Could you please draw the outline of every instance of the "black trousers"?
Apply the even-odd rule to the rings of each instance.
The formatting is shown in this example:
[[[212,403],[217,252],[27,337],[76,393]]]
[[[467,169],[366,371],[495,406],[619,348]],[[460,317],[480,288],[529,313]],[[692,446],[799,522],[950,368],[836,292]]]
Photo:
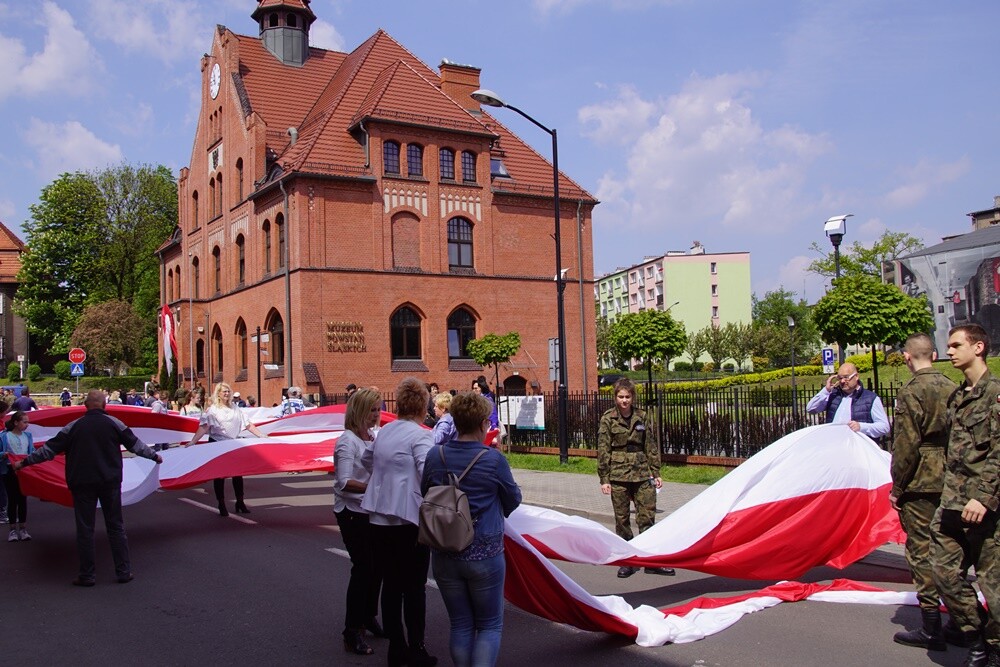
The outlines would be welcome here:
[[[335,514],[345,546],[350,556],[352,566],[346,599],[345,630],[359,630],[364,628],[365,623],[377,616],[380,590],[382,585],[381,571],[376,567],[372,547],[369,518],[368,514],[354,512],[346,508]]]
[[[7,503],[8,521],[10,525],[17,523],[25,523],[27,514],[27,499],[21,491],[16,473],[11,468],[6,472],[3,481],[7,496]]]
[[[70,489],[74,500],[80,579],[93,581],[95,578],[95,552],[94,533],[97,503],[100,501],[117,577],[127,577],[131,572],[128,543],[123,520],[121,498],[121,481],[115,481],[96,484],[77,485]]]
[[[383,628],[392,645],[398,649],[423,643],[425,636],[426,614],[426,596],[425,589],[430,558],[429,548],[417,542],[418,527],[411,524],[392,526],[377,525],[373,523],[370,527],[375,563],[382,573],[381,607]],[[404,635],[404,618],[406,630]]]
[[[224,503],[225,497],[225,478],[218,478],[213,480],[213,485],[216,498],[219,504]],[[244,479],[242,476],[232,477],[232,484],[237,501],[241,503],[244,499]]]

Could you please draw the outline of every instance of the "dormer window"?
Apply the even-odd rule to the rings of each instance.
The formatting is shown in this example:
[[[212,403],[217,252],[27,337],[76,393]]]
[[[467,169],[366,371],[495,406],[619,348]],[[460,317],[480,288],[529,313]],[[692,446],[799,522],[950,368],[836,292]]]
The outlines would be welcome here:
[[[277,13],[272,13],[269,17],[269,27],[279,27],[279,17]]]
[[[491,157],[490,162],[491,174],[491,178],[512,178],[503,163],[501,158]]]
[[[295,14],[289,13],[286,17],[286,25],[289,27],[297,27],[297,18]]]

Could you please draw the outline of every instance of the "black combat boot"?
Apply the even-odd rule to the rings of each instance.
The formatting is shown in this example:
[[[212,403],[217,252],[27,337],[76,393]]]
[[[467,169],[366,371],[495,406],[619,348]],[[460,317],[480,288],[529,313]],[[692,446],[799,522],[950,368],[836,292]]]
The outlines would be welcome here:
[[[970,649],[970,650],[962,667],[986,667],[990,656],[990,651],[984,640],[980,637]]]
[[[893,638],[894,642],[904,645],[922,648],[934,651],[946,651],[946,644],[942,632],[941,612],[937,609],[929,609],[921,608],[922,620],[922,627],[916,630],[896,633]]]

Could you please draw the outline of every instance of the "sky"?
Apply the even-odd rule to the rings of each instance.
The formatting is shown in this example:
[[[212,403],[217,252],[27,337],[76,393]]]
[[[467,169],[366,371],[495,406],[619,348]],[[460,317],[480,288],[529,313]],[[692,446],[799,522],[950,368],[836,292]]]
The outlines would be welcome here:
[[[945,236],[972,231],[967,213],[991,208],[1000,190],[1000,73],[995,50],[1000,3],[984,0],[520,0],[485,2],[476,0],[314,0],[311,45],[350,52],[381,27],[433,69],[444,59],[481,68],[481,84],[559,133],[559,168],[602,202],[593,212],[594,266],[598,276],[701,241],[708,252],[751,252],[752,291],[758,296],[782,287],[812,302],[823,294],[825,280],[805,270],[818,255],[809,245],[830,249],[822,227],[827,217],[850,213],[845,242],[871,243],[885,230],[909,232],[931,246]],[[0,220],[19,235],[42,188],[66,171],[100,169],[120,163],[163,164],[176,171],[189,164],[201,89],[199,59],[210,48],[214,25],[222,24],[239,34],[257,35],[253,0],[0,0],[0,124],[7,132],[0,149]],[[551,156],[550,136],[513,113],[497,108],[496,116],[544,155]]]

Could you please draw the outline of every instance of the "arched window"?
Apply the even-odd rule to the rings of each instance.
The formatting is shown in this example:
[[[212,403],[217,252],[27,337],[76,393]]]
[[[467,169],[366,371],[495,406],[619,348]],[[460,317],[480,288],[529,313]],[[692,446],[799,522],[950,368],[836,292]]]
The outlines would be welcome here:
[[[224,374],[224,358],[223,343],[221,329],[217,323],[213,329],[211,334],[212,344],[212,348],[214,356],[213,362],[214,362],[215,373],[216,377]]]
[[[466,348],[468,342],[476,338],[476,320],[467,309],[459,307],[447,318],[447,334],[449,359],[470,358]]]
[[[245,372],[248,367],[248,343],[247,328],[243,319],[239,318],[237,322],[235,334],[236,334],[237,368],[237,372]]]
[[[396,175],[400,174],[400,143],[393,141],[386,141],[383,146],[384,173]]]
[[[420,144],[407,144],[407,172],[409,177],[423,177],[424,172],[423,167],[423,148]]]
[[[473,228],[471,223],[463,218],[456,217],[448,220],[448,255],[450,268],[470,268],[474,267],[473,258]]]
[[[265,220],[262,227],[264,246],[263,250],[264,260],[264,274],[270,274],[272,265],[272,260],[271,225],[269,221]]]
[[[236,242],[238,259],[238,284],[243,285],[245,281],[245,241],[244,236],[241,234],[237,236]]]
[[[296,15],[292,13],[288,13],[286,16],[286,25],[289,27],[297,27],[297,19]]]
[[[279,27],[279,17],[277,13],[272,13],[269,17],[269,27]]]
[[[216,213],[216,183],[214,177],[210,180],[209,203],[208,201],[209,209],[209,220],[215,219]]]
[[[167,290],[167,302],[170,302],[174,300],[173,290],[174,282],[174,274],[172,269],[168,269],[166,284]]]
[[[198,192],[194,191],[192,194],[192,224],[191,229],[197,229],[199,226],[199,199]]]
[[[219,247],[215,246],[212,250],[214,266],[214,290],[216,293],[221,292],[221,252]]]
[[[455,180],[455,152],[448,148],[441,148],[439,152],[439,156],[440,180]]]
[[[476,154],[470,151],[463,151],[461,155],[462,169],[462,178],[464,183],[474,183],[477,181],[476,174]]]
[[[199,377],[205,377],[205,342],[203,339],[199,338],[196,343],[196,371]]]
[[[265,323],[265,327],[269,335],[268,349],[269,353],[270,363],[279,365],[283,365],[284,361],[284,335],[283,322],[281,317],[276,310],[272,309],[269,313]]]
[[[222,215],[224,210],[223,183],[221,174],[218,174],[217,179],[217,199],[218,197],[216,215]]]
[[[199,264],[199,260],[197,256],[192,259],[192,286],[193,298],[199,298],[199,281],[200,277]]]
[[[277,265],[279,269],[283,269],[286,264],[286,241],[284,219],[282,214],[277,214],[275,223],[277,227],[277,242],[278,260]]]
[[[237,189],[238,195],[237,202],[242,201],[244,197],[244,179],[243,162],[242,157],[236,160]]]
[[[393,360],[404,359],[421,359],[421,320],[418,314],[411,308],[404,305],[393,313],[390,320],[391,355]]]
[[[180,266],[178,263],[175,268],[174,276],[175,284],[175,291],[174,289],[175,298],[180,299],[181,297],[181,273]]]

